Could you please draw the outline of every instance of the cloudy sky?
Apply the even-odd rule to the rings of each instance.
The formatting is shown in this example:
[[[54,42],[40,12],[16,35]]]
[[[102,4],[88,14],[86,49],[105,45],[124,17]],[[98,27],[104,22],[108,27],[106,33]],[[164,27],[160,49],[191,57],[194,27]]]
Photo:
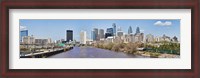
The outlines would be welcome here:
[[[151,20],[147,19],[149,20],[47,20],[25,19],[21,19],[20,22],[20,30],[24,30],[26,29],[29,31],[29,35],[33,35],[38,38],[52,38],[53,40],[66,39],[65,33],[66,35],[66,30],[73,30],[74,38],[75,40],[79,40],[80,38],[79,33],[80,35],[80,31],[86,31],[87,35],[87,38],[91,38],[91,30],[92,32],[93,28],[104,29],[104,33],[106,30],[106,28],[112,27],[112,23],[116,23],[117,28],[121,27],[122,31],[127,34],[129,26],[131,26],[133,30],[134,34],[136,31],[136,27],[139,27],[142,33],[143,31],[144,35],[151,34],[155,36],[161,36],[164,34],[171,37],[176,36],[177,36],[179,40],[180,36],[180,20],[154,20],[156,19]]]

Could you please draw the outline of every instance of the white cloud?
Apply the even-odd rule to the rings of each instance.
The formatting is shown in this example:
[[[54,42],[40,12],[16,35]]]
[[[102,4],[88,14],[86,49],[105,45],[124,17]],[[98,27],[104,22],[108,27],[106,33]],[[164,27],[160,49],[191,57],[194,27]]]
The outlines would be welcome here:
[[[26,26],[20,26],[20,30],[27,30]]]
[[[160,22],[162,21],[158,21],[154,23],[154,25],[159,26],[171,26],[172,24],[172,22],[170,21]]]

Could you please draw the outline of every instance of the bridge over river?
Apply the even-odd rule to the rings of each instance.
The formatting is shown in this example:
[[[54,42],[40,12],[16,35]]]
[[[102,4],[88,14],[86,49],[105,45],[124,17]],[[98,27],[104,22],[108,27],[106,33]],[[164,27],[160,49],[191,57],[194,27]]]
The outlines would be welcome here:
[[[54,55],[47,57],[50,58],[146,58],[143,56],[139,56],[131,54],[129,54],[122,52],[116,52],[108,50],[102,49],[91,47],[79,47],[75,46],[74,48],[68,51],[64,52]]]

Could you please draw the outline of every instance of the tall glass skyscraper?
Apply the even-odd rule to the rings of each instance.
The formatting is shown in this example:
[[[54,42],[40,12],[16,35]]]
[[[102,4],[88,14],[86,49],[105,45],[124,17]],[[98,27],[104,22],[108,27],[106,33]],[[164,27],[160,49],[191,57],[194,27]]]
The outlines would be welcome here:
[[[132,27],[130,26],[128,30],[128,34],[131,34],[132,32]]]
[[[99,35],[100,39],[103,38],[104,38],[104,30],[103,29],[99,29]]]
[[[136,31],[136,35],[138,33],[140,33],[140,31],[139,27],[137,27]]]
[[[26,36],[28,36],[28,30],[21,30],[20,33],[20,42],[22,42],[22,38]]]
[[[112,37],[114,33],[113,28],[107,28],[107,31],[105,32],[112,34]]]
[[[114,22],[112,26],[113,26],[113,35],[116,36],[116,24]]]
[[[98,36],[98,29],[96,28],[94,28],[92,32],[92,33],[93,38],[92,36],[93,40],[97,40]]]
[[[73,31],[71,30],[66,30],[66,40],[67,42],[72,41],[73,41]]]

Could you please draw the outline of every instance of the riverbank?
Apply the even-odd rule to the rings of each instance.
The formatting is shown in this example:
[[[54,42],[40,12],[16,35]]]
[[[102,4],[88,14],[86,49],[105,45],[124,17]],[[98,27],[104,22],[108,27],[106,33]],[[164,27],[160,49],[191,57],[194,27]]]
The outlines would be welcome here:
[[[164,53],[152,52],[142,51],[138,51],[133,54],[138,55],[154,58],[179,58],[180,56],[181,55],[169,54]]]

